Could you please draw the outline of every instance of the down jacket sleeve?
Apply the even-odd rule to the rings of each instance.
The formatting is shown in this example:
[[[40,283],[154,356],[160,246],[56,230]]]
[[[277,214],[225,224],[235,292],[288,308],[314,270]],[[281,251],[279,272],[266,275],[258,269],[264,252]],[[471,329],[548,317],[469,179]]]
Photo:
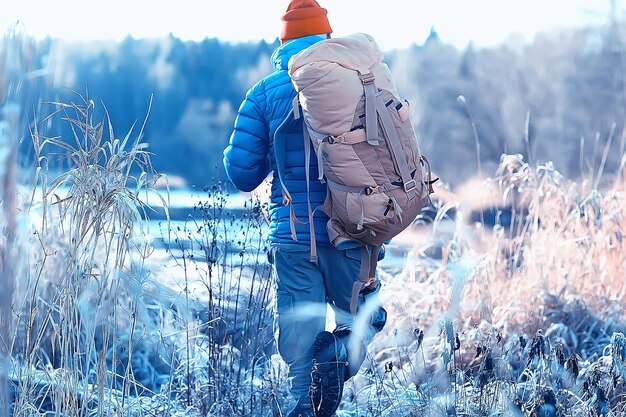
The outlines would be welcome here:
[[[240,107],[234,123],[234,128],[230,138],[229,144],[225,150],[223,162],[228,177],[239,191],[253,191],[269,174],[270,166],[268,162],[269,140],[268,128],[263,111],[264,106],[262,91],[262,85],[258,84],[250,89]]]

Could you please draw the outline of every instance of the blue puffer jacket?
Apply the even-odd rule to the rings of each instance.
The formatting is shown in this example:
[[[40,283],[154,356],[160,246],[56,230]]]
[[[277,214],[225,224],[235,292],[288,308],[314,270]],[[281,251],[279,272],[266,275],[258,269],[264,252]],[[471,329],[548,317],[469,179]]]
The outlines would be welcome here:
[[[293,200],[295,214],[299,221],[304,222],[308,221],[304,142],[301,120],[283,136],[275,138],[276,130],[290,111],[295,94],[287,71],[289,58],[299,52],[324,38],[319,36],[308,36],[289,41],[276,49],[272,55],[272,61],[276,70],[256,83],[247,93],[236,118],[228,147],[224,150],[224,165],[229,178],[236,188],[242,191],[251,191],[261,184],[268,174],[273,171],[270,207],[270,242],[309,245],[310,241],[309,226],[296,223],[297,242],[293,242],[290,231],[290,216],[289,207],[283,204],[283,196],[276,166],[274,142],[283,139],[286,147],[285,158],[284,182]],[[311,207],[315,208],[323,204],[326,194],[326,185],[317,180],[318,175],[316,155],[311,150],[310,174],[310,193]],[[316,245],[330,245],[326,230],[327,216],[320,210],[315,210],[314,215]]]

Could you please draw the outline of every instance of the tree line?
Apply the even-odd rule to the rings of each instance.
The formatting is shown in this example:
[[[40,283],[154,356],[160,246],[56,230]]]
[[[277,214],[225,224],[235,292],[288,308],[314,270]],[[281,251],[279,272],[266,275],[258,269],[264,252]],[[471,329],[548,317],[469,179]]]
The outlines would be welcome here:
[[[478,48],[471,44],[462,51],[442,41],[434,30],[423,43],[383,53],[400,92],[413,108],[413,121],[423,153],[427,155],[436,174],[454,187],[477,173],[479,166],[486,176],[492,173],[502,154],[522,154],[527,162],[538,165],[551,160],[564,175],[574,178],[603,170],[606,175],[616,170],[624,153],[625,71],[619,24],[614,22],[605,26],[542,34],[530,43],[509,43],[490,48]],[[53,109],[49,102],[77,100],[78,95],[92,99],[101,115],[106,111],[118,136],[122,137],[150,111],[144,131],[154,166],[158,171],[182,178],[189,186],[204,187],[217,179],[226,180],[221,161],[223,149],[227,144],[238,106],[251,84],[272,70],[270,55],[279,42],[228,43],[208,38],[200,42],[184,41],[171,36],[161,39],[135,39],[128,37],[121,42],[69,42],[24,40],[17,65],[26,76],[20,96],[26,118],[31,124],[46,117]],[[45,126],[48,135],[74,140],[68,125],[60,118],[49,118]],[[28,165],[34,156],[28,140],[22,140],[19,160]],[[24,136],[28,136],[29,126],[24,125]]]

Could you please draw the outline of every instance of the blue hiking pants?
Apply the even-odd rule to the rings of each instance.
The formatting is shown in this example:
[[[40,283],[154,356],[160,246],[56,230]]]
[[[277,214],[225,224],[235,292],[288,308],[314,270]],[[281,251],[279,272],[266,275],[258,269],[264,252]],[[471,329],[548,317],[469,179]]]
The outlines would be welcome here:
[[[274,246],[271,257],[276,274],[277,292],[275,323],[275,331],[279,353],[289,367],[290,392],[296,399],[307,396],[311,381],[312,346],[317,334],[326,330],[328,304],[333,310],[336,329],[351,329],[350,337],[347,342],[349,369],[352,376],[361,365],[365,357],[365,350],[375,333],[381,331],[386,321],[386,311],[379,305],[378,298],[379,286],[373,290],[363,290],[359,296],[357,313],[354,317],[350,312],[353,284],[359,280],[363,247],[340,250],[333,247],[318,246],[318,264],[310,262],[309,246]]]

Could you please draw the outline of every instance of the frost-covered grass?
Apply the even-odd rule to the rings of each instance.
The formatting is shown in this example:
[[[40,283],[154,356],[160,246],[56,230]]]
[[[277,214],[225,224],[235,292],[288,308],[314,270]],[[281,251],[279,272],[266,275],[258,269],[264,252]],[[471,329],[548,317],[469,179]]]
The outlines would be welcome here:
[[[266,258],[264,205],[251,199],[243,220],[228,213],[225,205],[228,195],[218,184],[203,191],[192,218],[183,227],[172,228],[167,217],[162,223],[163,237],[169,252],[155,251],[145,220],[153,210],[143,202],[158,195],[167,214],[168,191],[153,188],[161,176],[152,169],[141,129],[118,139],[105,113],[104,121],[95,120],[95,101],[77,95],[78,103],[46,103],[55,109],[49,117],[61,117],[72,126],[73,138],[49,138],[39,130],[48,119],[35,121],[31,134],[37,162],[32,185],[20,187],[18,238],[14,246],[24,256],[14,261],[14,289],[9,311],[10,325],[3,321],[10,347],[9,396],[14,415],[110,416],[127,415],[224,415],[233,412],[251,416],[256,410],[280,410],[284,394],[284,367],[274,354],[271,304],[272,287]],[[17,227],[2,215],[1,227],[6,234]],[[7,239],[0,241],[4,256]],[[57,166],[69,167],[55,175]],[[6,198],[0,208],[8,213]]]
[[[287,392],[286,370],[273,345],[273,285],[266,257],[266,205],[251,195],[243,217],[229,212],[226,186],[218,183],[198,193],[194,213],[183,226],[172,228],[166,219],[162,223],[162,244],[168,251],[155,249],[143,226],[151,210],[143,205],[142,193],[159,192],[167,208],[168,191],[151,189],[159,176],[152,168],[139,131],[118,140],[108,122],[93,121],[94,102],[86,98],[77,104],[51,103],[77,132],[71,140],[44,137],[35,123],[31,136],[39,161],[33,189],[22,195],[16,271],[12,310],[9,378],[14,415],[111,416],[262,416],[283,415],[293,402]],[[603,190],[567,181],[549,164],[532,169],[520,156],[506,155],[494,177],[453,192],[443,184],[437,188],[434,221],[419,221],[397,238],[397,246],[407,250],[403,264],[380,262],[383,301],[390,318],[385,330],[375,337],[361,372],[347,383],[339,416],[472,416],[491,415],[550,416],[625,415],[626,333],[623,241],[624,181],[619,175]],[[53,178],[48,177],[51,156],[64,158],[69,169]],[[504,207],[492,227],[470,220],[493,217],[493,207]],[[60,152],[43,152],[48,146]]]
[[[410,234],[410,241],[417,242],[409,254],[404,268],[383,273],[386,285],[383,294],[391,317],[386,329],[371,345],[372,364],[362,377],[355,379],[344,409],[354,412],[372,407],[365,415],[561,415],[566,416],[623,415],[626,410],[624,346],[626,290],[623,281],[626,271],[623,238],[626,193],[621,172],[605,190],[594,189],[584,183],[575,184],[562,177],[550,164],[532,169],[518,155],[504,155],[495,177],[480,181],[480,186],[448,194],[440,189],[442,200],[433,225],[419,227]],[[483,219],[493,213],[492,206],[507,207],[501,210],[500,219],[493,228],[470,222],[471,212],[483,210]]]
[[[152,168],[142,141],[142,130],[117,140],[110,124],[93,120],[95,102],[80,96],[79,104],[48,103],[56,109],[51,117],[63,117],[72,127],[74,138],[51,138],[39,133],[39,127],[45,120],[34,123],[32,135],[37,164],[33,189],[24,195],[20,247],[20,274],[15,276],[15,292],[13,298],[10,380],[14,391],[15,414],[30,413],[34,410],[59,410],[65,415],[83,415],[133,407],[131,398],[147,395],[150,390],[145,381],[158,378],[153,369],[163,367],[162,328],[157,317],[165,313],[161,307],[147,305],[141,297],[150,274],[144,265],[152,249],[137,227],[143,209],[139,194],[151,187],[158,177]],[[48,178],[50,166],[57,157],[71,168],[54,178]],[[67,193],[61,197],[57,192],[62,185],[68,188]],[[153,359],[144,366],[136,366],[149,357]]]
[[[290,408],[285,367],[273,345],[274,288],[266,254],[266,206],[258,197],[250,196],[242,216],[229,212],[227,185],[218,183],[198,192],[193,215],[181,226],[172,227],[166,218],[162,223],[162,249],[155,247],[144,222],[152,212],[142,196],[157,193],[167,208],[168,190],[153,189],[161,176],[152,168],[140,126],[119,138],[108,120],[95,120],[95,101],[78,95],[78,103],[47,103],[55,109],[49,117],[61,117],[73,127],[73,138],[46,137],[46,119],[33,121],[31,135],[36,159],[32,182],[13,193],[17,178],[9,163],[0,172],[0,201],[1,353],[8,356],[0,376],[9,382],[7,396],[15,416],[281,416]],[[550,162],[533,168],[517,155],[504,155],[493,178],[480,178],[455,191],[439,183],[431,221],[426,215],[394,240],[394,250],[406,249],[403,263],[380,262],[383,302],[390,315],[386,328],[374,338],[360,373],[347,383],[339,416],[626,416],[626,286],[622,285],[626,272],[623,240],[626,190],[622,165],[614,178],[597,172],[578,184],[563,178]]]

